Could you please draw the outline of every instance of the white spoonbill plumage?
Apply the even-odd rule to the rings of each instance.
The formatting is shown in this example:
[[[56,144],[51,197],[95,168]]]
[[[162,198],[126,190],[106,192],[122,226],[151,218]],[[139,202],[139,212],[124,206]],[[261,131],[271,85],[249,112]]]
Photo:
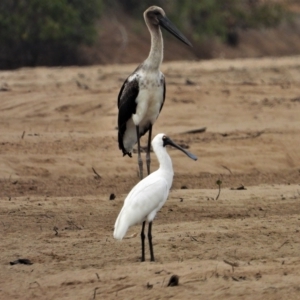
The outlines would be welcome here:
[[[152,131],[152,127],[158,116],[164,104],[166,90],[164,74],[159,70],[163,59],[163,39],[160,27],[163,27],[184,43],[192,47],[191,44],[183,35],[171,22],[167,17],[163,9],[156,6],[150,6],[144,13],[144,18],[151,36],[151,48],[148,58],[142,63],[138,67],[125,81],[118,95],[118,107],[119,111],[118,118],[118,137],[119,149],[123,151],[123,156],[127,155],[131,157],[131,152],[135,144],[138,143],[138,162],[141,180],[143,177],[143,164],[140,152],[140,137],[149,131],[146,159],[148,175],[150,174],[150,146]]]
[[[171,145],[183,152],[193,160],[197,160],[197,157],[184,149],[175,143],[163,133],[156,135],[152,142],[152,146],[159,162],[159,169],[140,181],[130,192],[124,201],[124,204],[115,223],[113,237],[118,240],[122,240],[127,232],[128,228],[136,224],[142,223],[141,239],[142,247],[142,252],[141,261],[145,261],[145,245],[144,247],[145,237],[144,230],[146,222],[149,222],[148,232],[148,236],[150,251],[151,261],[154,261],[154,256],[152,242],[152,222],[158,212],[167,200],[173,180],[173,169],[171,159],[166,150],[166,145]]]

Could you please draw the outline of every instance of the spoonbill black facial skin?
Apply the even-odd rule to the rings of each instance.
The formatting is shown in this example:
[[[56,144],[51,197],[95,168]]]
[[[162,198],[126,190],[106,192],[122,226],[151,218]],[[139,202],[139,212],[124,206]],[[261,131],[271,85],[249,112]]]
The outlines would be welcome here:
[[[188,40],[172,23],[167,17],[162,8],[155,6],[150,6],[144,13],[145,22],[149,30],[151,37],[151,48],[147,59],[142,63],[138,67],[125,81],[118,95],[118,139],[119,149],[123,151],[123,156],[127,155],[131,157],[131,153],[133,148],[136,143],[138,144],[138,160],[140,179],[143,179],[143,162],[141,158],[140,137],[149,132],[148,138],[146,160],[148,176],[150,173],[150,150],[152,131],[152,127],[159,115],[165,101],[166,89],[165,78],[160,68],[163,58],[163,40],[160,27],[163,27],[188,46],[192,46]]]
[[[165,203],[168,197],[170,188],[171,188],[174,174],[171,159],[167,152],[166,146],[170,145],[181,151],[193,160],[197,160],[196,156],[181,147],[172,141],[169,137],[162,133],[157,135],[156,135],[152,142],[152,146],[159,162],[159,169],[149,175],[138,183],[130,192],[124,201],[124,203],[115,223],[113,237],[118,240],[122,240],[130,227],[134,225],[142,223],[141,239],[142,251],[141,262],[145,261],[145,236],[144,231],[146,222],[149,223],[148,230],[148,238],[150,250],[150,260],[155,261],[152,242],[152,223],[157,213]]]

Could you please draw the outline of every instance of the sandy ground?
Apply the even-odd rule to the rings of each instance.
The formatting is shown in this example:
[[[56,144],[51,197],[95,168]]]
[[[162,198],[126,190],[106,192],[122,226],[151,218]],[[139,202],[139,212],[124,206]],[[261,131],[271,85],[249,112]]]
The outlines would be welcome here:
[[[300,56],[297,57],[164,63],[162,69],[167,79],[167,99],[162,112],[154,127],[154,134],[163,132],[198,156],[196,163],[177,150],[169,149],[175,172],[174,184],[168,201],[158,214],[153,226],[154,249],[156,262],[150,264],[147,244],[147,262],[140,263],[140,226],[132,227],[127,235],[138,235],[118,243],[112,236],[113,225],[126,195],[138,180],[136,153],[133,158],[123,157],[117,146],[116,134],[117,112],[116,97],[123,81],[137,65],[26,69],[0,72],[0,252],[0,299],[7,299],[226,299],[300,299],[300,236],[300,137]],[[172,274],[179,275],[179,287],[166,287]],[[9,264],[19,258],[28,258],[33,265]],[[206,127],[206,132],[190,134],[185,131]],[[217,201],[218,187],[216,182],[219,178],[222,182],[220,195]],[[153,153],[152,169],[157,169],[157,162]],[[111,192],[117,196],[114,200],[109,200]]]

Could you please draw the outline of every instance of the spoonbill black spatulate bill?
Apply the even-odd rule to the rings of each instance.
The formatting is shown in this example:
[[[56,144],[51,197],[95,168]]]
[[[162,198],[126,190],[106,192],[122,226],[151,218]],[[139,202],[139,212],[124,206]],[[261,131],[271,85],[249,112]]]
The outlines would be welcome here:
[[[192,47],[191,44],[183,35],[171,22],[167,17],[162,8],[155,6],[150,6],[144,13],[144,18],[151,35],[151,49],[148,57],[125,81],[118,95],[118,106],[119,110],[118,119],[118,139],[119,147],[122,151],[124,156],[127,155],[131,157],[131,152],[135,144],[138,143],[138,162],[141,180],[143,177],[143,164],[140,151],[140,137],[149,131],[146,159],[148,175],[150,172],[150,145],[151,141],[152,127],[158,116],[164,104],[166,90],[165,83],[165,78],[160,69],[163,58],[163,39],[160,27],[163,27],[184,43]]]
[[[166,150],[166,145],[171,145],[180,150],[193,160],[197,160],[197,157],[173,142],[170,138],[163,134],[157,134],[151,143],[159,162],[159,169],[142,180],[133,188],[124,201],[124,204],[115,223],[113,235],[115,239],[122,240],[126,233],[128,228],[136,224],[142,223],[141,239],[142,251],[141,261],[145,261],[145,237],[144,230],[146,222],[149,222],[148,232],[148,236],[150,251],[151,261],[154,261],[154,257],[152,241],[152,222],[156,214],[161,208],[167,200],[173,180],[173,169],[171,159]]]

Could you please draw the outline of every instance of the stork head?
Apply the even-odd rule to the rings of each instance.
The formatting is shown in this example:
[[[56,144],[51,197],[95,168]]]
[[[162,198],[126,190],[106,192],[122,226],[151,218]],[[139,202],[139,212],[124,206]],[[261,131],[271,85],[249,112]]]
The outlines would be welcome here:
[[[166,15],[163,9],[157,6],[150,6],[144,13],[144,19],[153,25],[156,26],[161,25],[158,23],[160,23],[159,19],[165,17],[166,17]]]
[[[170,145],[176,148],[184,153],[189,157],[194,160],[197,160],[197,157],[174,142],[166,135],[162,133],[157,135],[156,135],[152,142],[152,144],[153,148],[160,147],[167,147],[165,146]]]
[[[160,26],[164,28],[180,40],[187,45],[192,47],[192,45],[189,41],[176,27],[167,17],[163,9],[157,6],[150,6],[144,13],[144,17],[145,21],[151,31],[151,28],[156,28]]]

